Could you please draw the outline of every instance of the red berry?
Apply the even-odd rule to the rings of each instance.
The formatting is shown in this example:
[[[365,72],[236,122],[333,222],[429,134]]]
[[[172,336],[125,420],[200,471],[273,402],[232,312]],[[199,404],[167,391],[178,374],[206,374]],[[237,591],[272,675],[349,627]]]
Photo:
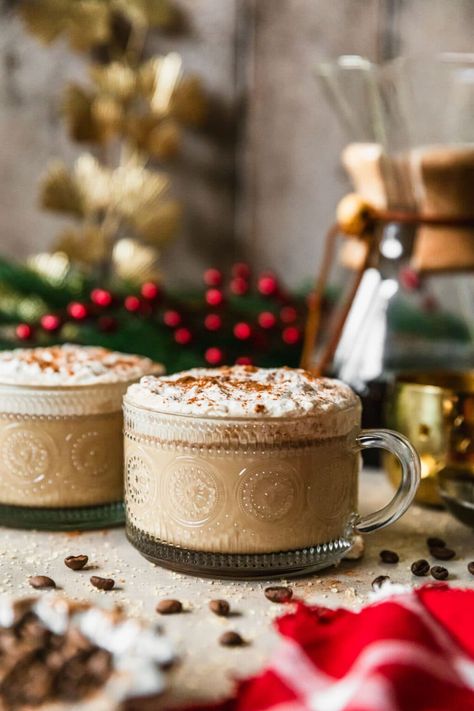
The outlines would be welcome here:
[[[130,312],[135,312],[139,311],[141,306],[141,302],[139,298],[133,295],[125,297],[124,303],[125,309]]]
[[[210,313],[205,317],[204,321],[204,325],[207,330],[212,331],[216,331],[220,329],[222,325],[222,318],[218,314]]]
[[[92,302],[98,306],[102,307],[106,307],[110,306],[113,300],[112,294],[108,291],[100,288],[95,288],[91,293],[91,298]]]
[[[99,318],[98,323],[99,329],[103,332],[114,332],[117,328],[117,322],[114,318],[107,316],[103,316]]]
[[[53,314],[47,314],[42,316],[40,320],[41,325],[44,330],[51,332],[57,331],[61,325],[61,321],[59,317]]]
[[[88,310],[86,306],[82,303],[78,302],[71,302],[67,308],[68,313],[70,317],[77,320],[81,320],[85,319],[88,315]]]
[[[248,292],[249,288],[249,283],[245,278],[241,277],[234,277],[230,283],[230,289],[232,293],[239,296],[244,295]]]
[[[26,323],[20,323],[16,328],[15,332],[18,339],[24,341],[31,339],[33,335],[33,330],[32,326]]]
[[[282,335],[282,339],[286,344],[291,345],[296,344],[300,339],[301,334],[298,328],[292,326],[288,326],[283,330]]]
[[[185,345],[189,343],[192,339],[192,335],[189,329],[182,327],[176,330],[174,334],[174,338],[177,343],[181,345]]]
[[[217,365],[221,363],[223,359],[223,353],[221,349],[217,347],[211,347],[206,350],[204,355],[206,362],[211,365]]]
[[[240,340],[245,340],[249,339],[252,334],[252,330],[250,325],[245,322],[240,322],[235,325],[233,331],[235,337]]]
[[[298,317],[297,311],[294,307],[290,306],[284,306],[280,311],[280,318],[283,323],[292,323],[297,320],[297,315]]]
[[[247,280],[250,276],[250,269],[249,265],[243,262],[238,262],[233,265],[231,271],[233,277],[239,277]]]
[[[278,288],[278,283],[275,277],[271,274],[264,274],[259,277],[257,285],[258,290],[262,295],[269,296],[273,295],[277,292]]]
[[[268,329],[272,328],[276,325],[277,320],[275,316],[272,312],[266,311],[260,313],[258,317],[258,322],[261,328]]]
[[[399,276],[402,286],[408,291],[415,291],[419,289],[421,284],[420,276],[415,270],[410,267],[405,267],[400,270]]]
[[[175,328],[181,323],[182,319],[180,313],[175,310],[166,310],[163,315],[163,320],[164,324],[170,327]]]
[[[252,360],[250,357],[246,356],[240,356],[235,360],[235,364],[240,365],[252,365]]]
[[[161,292],[160,286],[154,282],[145,282],[141,287],[140,291],[143,298],[149,300],[153,300],[157,299]]]
[[[207,290],[205,295],[206,301],[210,306],[218,306],[222,304],[224,299],[222,292],[219,289],[213,288]]]
[[[204,273],[203,278],[204,282],[207,286],[214,287],[220,286],[222,284],[223,276],[221,271],[215,268],[208,268]]]

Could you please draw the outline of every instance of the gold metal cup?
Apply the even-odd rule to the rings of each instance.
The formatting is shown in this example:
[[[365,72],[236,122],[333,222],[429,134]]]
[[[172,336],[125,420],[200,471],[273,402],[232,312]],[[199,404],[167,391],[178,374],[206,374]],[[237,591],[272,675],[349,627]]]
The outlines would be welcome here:
[[[419,454],[421,462],[421,481],[415,500],[419,503],[436,506],[446,503],[457,517],[464,519],[457,509],[458,497],[465,499],[469,508],[470,491],[474,492],[474,371],[460,372],[432,372],[400,375],[389,392],[387,403],[387,420],[388,426],[404,434],[411,442]],[[397,462],[389,455],[384,455],[384,465],[393,483],[398,486],[400,475]]]

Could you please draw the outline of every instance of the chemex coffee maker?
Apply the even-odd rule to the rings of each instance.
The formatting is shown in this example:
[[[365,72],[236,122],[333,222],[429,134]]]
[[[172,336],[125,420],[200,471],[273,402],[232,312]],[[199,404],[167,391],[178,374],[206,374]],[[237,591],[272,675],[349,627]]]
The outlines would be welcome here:
[[[317,75],[346,130],[348,141],[341,158],[355,191],[339,202],[335,223],[327,235],[322,263],[311,299],[301,365],[337,377],[350,384],[364,399],[365,426],[380,426],[381,421],[407,434],[420,453],[423,469],[418,501],[430,504],[446,503],[459,511],[459,504],[474,526],[474,372],[474,203],[474,54],[443,54],[431,57],[401,58],[378,66],[356,55],[318,64]],[[337,290],[337,304],[328,310],[326,286],[336,270],[345,287]],[[386,465],[392,477],[396,478],[395,465],[387,458]],[[411,396],[407,395],[409,384],[414,386]]]

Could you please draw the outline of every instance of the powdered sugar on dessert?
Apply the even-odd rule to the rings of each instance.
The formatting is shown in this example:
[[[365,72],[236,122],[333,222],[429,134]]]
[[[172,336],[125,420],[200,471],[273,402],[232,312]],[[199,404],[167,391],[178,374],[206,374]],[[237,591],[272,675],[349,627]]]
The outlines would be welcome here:
[[[0,352],[0,383],[20,385],[43,385],[66,386],[70,385],[124,382],[136,380],[146,373],[157,372],[158,367],[149,359],[134,355],[116,352],[100,347],[65,344],[65,345],[28,349],[24,348]]]
[[[349,387],[339,381],[326,378],[318,378],[303,369],[280,368],[264,369],[251,366],[235,366],[212,369],[195,369],[163,377],[146,376],[138,383],[129,387],[126,398],[128,403],[169,413],[200,416],[239,417],[275,417],[315,415],[339,412],[359,403],[358,398]]]

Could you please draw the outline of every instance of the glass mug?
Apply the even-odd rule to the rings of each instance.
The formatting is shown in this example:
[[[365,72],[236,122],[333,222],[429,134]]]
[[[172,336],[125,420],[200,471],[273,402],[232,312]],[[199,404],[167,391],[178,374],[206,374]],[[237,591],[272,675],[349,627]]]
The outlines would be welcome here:
[[[420,476],[419,458],[405,437],[391,430],[360,430],[360,404],[352,405],[347,414],[351,429],[341,436],[329,437],[321,432],[321,416],[254,418],[239,418],[181,415],[147,409],[129,401],[125,395],[124,404],[126,533],[131,543],[152,562],[178,571],[200,575],[232,578],[277,577],[308,573],[337,563],[352,546],[355,534],[373,531],[393,523],[404,513],[414,498]],[[358,473],[360,468],[360,451],[372,447],[387,449],[399,459],[403,473],[400,485],[393,499],[381,510],[363,517],[357,514]]]
[[[52,386],[0,384],[0,524],[17,527],[61,530],[99,527],[123,523],[123,462],[121,401],[123,394],[131,381],[110,383],[70,386]]]

